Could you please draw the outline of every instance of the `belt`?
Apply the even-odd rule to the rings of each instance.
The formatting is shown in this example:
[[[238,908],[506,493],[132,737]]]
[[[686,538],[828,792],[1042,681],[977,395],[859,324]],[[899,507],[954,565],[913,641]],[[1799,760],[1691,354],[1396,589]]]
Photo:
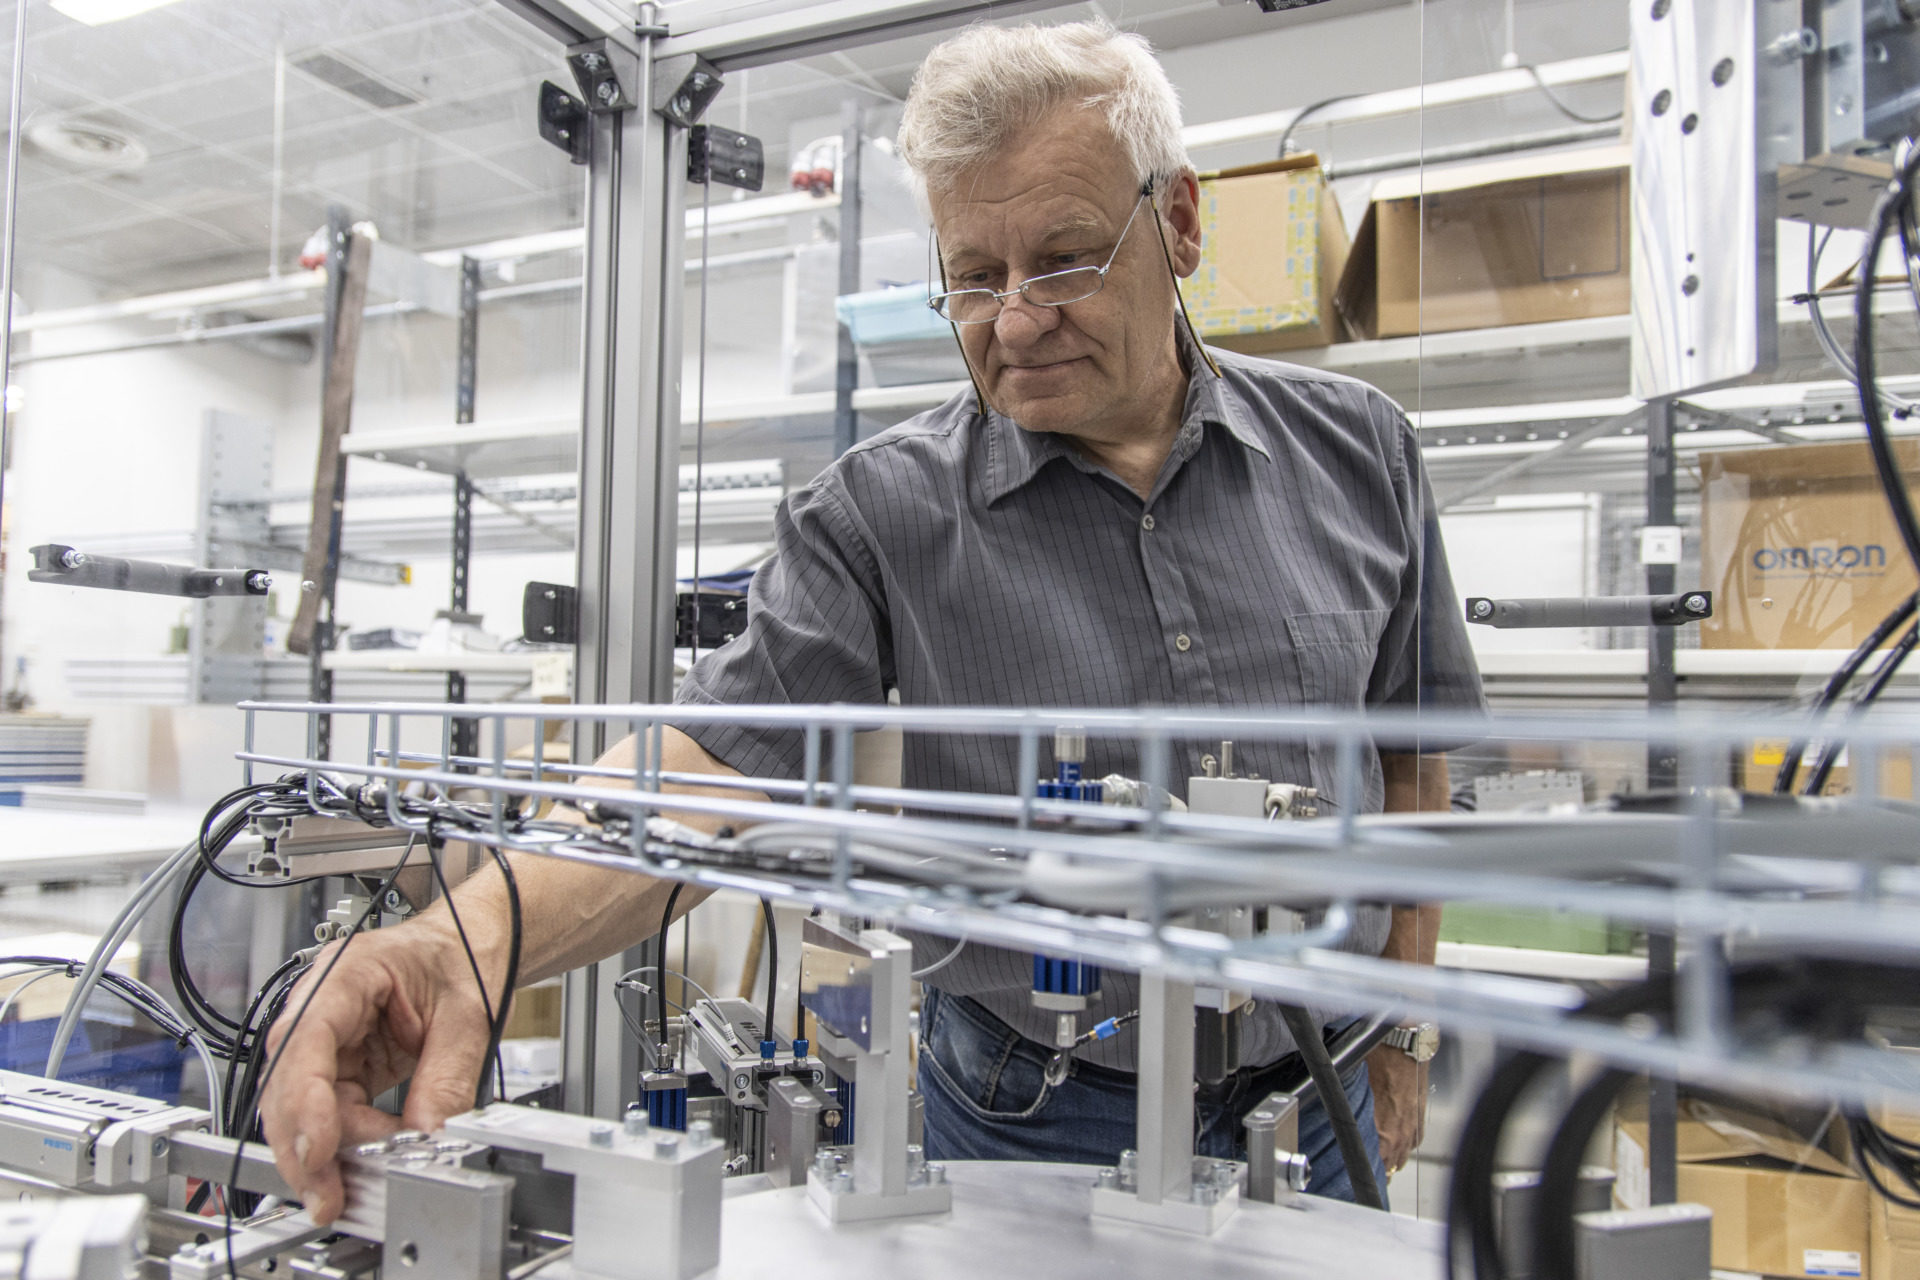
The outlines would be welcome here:
[[[1263,1097],[1274,1092],[1291,1092],[1310,1077],[1304,1060],[1296,1049],[1268,1064],[1240,1068],[1215,1083],[1196,1082],[1196,1096],[1205,1101],[1215,1101],[1229,1097],[1253,1094]],[[1131,1088],[1137,1088],[1137,1073],[1074,1059],[1070,1067],[1070,1074]],[[1323,1039],[1329,1046],[1358,1019],[1350,1019],[1323,1028]],[[1021,1036],[1022,1042],[1043,1058],[1051,1058],[1053,1051]],[[1343,1073],[1343,1079],[1350,1080],[1357,1066]]]

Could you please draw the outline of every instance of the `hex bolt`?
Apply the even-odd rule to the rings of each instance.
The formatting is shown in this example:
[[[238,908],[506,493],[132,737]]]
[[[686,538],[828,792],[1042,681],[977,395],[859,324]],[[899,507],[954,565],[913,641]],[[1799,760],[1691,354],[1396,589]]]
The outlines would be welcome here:
[[[271,575],[264,571],[255,570],[248,572],[245,578],[245,585],[250,592],[263,593],[270,589],[272,582]]]
[[[397,889],[388,889],[383,897],[384,905],[391,911],[400,911],[406,907],[406,901]]]
[[[813,1171],[819,1174],[824,1178],[829,1177],[837,1170],[838,1162],[834,1152],[830,1150],[823,1149],[816,1152],[813,1163]]]
[[[607,1148],[613,1146],[614,1130],[611,1125],[597,1124],[590,1129],[589,1135],[592,1146]]]
[[[86,554],[76,549],[68,548],[62,554],[60,559],[62,566],[68,569],[77,569],[88,563],[88,558]]]
[[[925,1166],[924,1171],[926,1176],[926,1180],[929,1185],[944,1185],[946,1181],[947,1167],[942,1163],[929,1162]]]
[[[636,1102],[628,1106],[624,1116],[624,1128],[629,1137],[642,1137],[648,1135],[650,1123],[644,1106]]]
[[[1117,1170],[1111,1167],[1098,1169],[1096,1176],[1096,1187],[1107,1189],[1118,1189],[1118,1175]]]

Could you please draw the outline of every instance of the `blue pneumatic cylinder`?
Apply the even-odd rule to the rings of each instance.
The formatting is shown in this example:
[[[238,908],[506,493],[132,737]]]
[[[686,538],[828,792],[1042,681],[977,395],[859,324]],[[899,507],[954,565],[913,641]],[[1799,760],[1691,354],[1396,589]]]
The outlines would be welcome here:
[[[649,1123],[652,1127],[684,1131],[687,1126],[687,1107],[688,1093],[685,1077],[676,1073],[650,1072],[642,1076],[642,1092]]]
[[[1100,988],[1100,968],[1078,960],[1035,954],[1033,958],[1032,1004],[1038,1009],[1056,1014],[1055,1047],[1072,1047],[1077,1037],[1077,1017],[1097,998]],[[1087,743],[1083,729],[1064,727],[1056,731],[1054,745],[1055,779],[1038,781],[1037,798],[1099,804],[1103,802],[1103,784],[1082,778]]]

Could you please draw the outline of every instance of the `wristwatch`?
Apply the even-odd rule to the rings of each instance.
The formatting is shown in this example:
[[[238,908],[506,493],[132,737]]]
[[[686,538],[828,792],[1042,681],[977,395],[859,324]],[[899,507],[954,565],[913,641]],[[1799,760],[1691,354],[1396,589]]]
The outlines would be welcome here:
[[[1380,1043],[1400,1050],[1419,1063],[1429,1062],[1436,1054],[1439,1044],[1440,1035],[1438,1025],[1432,1022],[1426,1022],[1415,1025],[1395,1027],[1387,1032]]]

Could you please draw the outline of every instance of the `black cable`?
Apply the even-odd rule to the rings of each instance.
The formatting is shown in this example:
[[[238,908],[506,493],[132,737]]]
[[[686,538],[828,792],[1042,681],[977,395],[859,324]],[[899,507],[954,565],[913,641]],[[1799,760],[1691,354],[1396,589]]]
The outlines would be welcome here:
[[[775,1026],[778,966],[778,945],[775,920],[770,900],[762,897],[760,903],[766,935],[766,951],[768,968],[763,1039],[776,1039]]]
[[[1888,614],[1835,671],[1812,708],[1811,717],[1817,723],[1838,699],[1865,664],[1896,630],[1914,616],[1920,598],[1918,594],[1909,596]],[[1790,794],[1808,743],[1803,740],[1791,744],[1776,775],[1773,791],[1777,796]]]
[[[1616,123],[1624,119],[1624,110],[1603,116],[1590,116],[1576,111],[1565,103],[1546,82],[1535,64],[1523,64],[1522,68],[1532,77],[1539,92],[1564,116],[1577,123],[1595,125]]]
[[[1877,359],[1873,340],[1875,264],[1892,222],[1901,216],[1904,207],[1912,198],[1916,173],[1920,173],[1920,146],[1914,146],[1900,167],[1896,180],[1876,204],[1855,290],[1855,370],[1865,428],[1879,478],[1900,535],[1916,567],[1920,567],[1920,525],[1889,439],[1884,411],[1878,392]]]
[[[442,867],[437,846],[429,832],[427,854],[434,879],[446,904],[481,999],[491,1035],[495,1022],[495,1012],[475,955],[460,917]],[[503,1099],[506,1092],[503,1062],[495,1044],[491,1060],[495,1069],[498,1093]],[[484,1107],[491,1101],[487,1085],[484,1063],[477,1089],[475,1105],[476,1109]]]
[[[500,1047],[510,1010],[512,993],[517,989],[524,936],[522,906],[516,878],[504,853],[496,847],[486,846],[503,878],[509,901],[510,939],[507,969],[503,981],[502,995],[490,1034],[487,1057],[500,1064]],[[484,1084],[485,1069],[483,1060],[481,1075]],[[502,1066],[501,1077],[504,1093],[504,1071]]]
[[[1306,1065],[1334,1133],[1358,1203],[1368,1208],[1385,1209],[1385,1202],[1368,1157],[1359,1125],[1338,1073],[1333,1067],[1320,1028],[1306,1011],[1296,1006],[1280,1004],[1278,1008]]]
[[[656,988],[656,1008],[661,1045],[669,1042],[665,992],[667,963],[666,958],[667,935],[673,918],[673,911],[684,887],[683,883],[676,883],[666,900],[656,941],[657,947],[658,984]]]
[[[1575,1098],[1559,1123],[1542,1167],[1533,1225],[1533,1274],[1543,1277],[1562,1277],[1572,1280],[1576,1273],[1575,1238],[1570,1225],[1577,1209],[1580,1173],[1594,1133],[1629,1082],[1638,1078],[1637,1073],[1611,1068],[1600,1073]]]
[[[1343,94],[1322,99],[1310,104],[1301,110],[1290,120],[1280,136],[1276,158],[1284,159],[1288,156],[1291,140],[1297,128],[1311,116],[1328,107],[1344,101],[1348,101],[1359,95]]]
[[[1881,694],[1920,640],[1920,623],[1908,629],[1888,652],[1854,704],[1852,716],[1863,714]],[[1834,737],[1826,743],[1802,793],[1806,796],[1820,796],[1846,744],[1844,737]]]

